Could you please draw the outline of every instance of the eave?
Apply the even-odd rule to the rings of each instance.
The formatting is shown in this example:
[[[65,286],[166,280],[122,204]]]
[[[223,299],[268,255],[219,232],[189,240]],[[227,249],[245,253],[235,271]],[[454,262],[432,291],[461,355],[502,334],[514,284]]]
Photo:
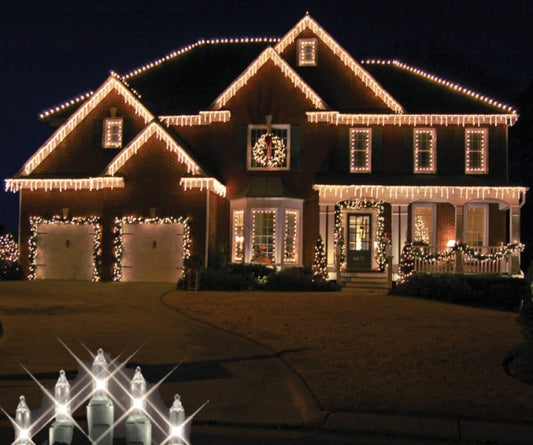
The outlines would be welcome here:
[[[96,190],[109,189],[124,188],[124,178],[118,177],[91,177],[87,178],[50,178],[42,179],[36,178],[14,179],[5,179],[5,191],[15,193],[21,190],[37,191],[38,190],[50,191],[54,190],[63,191],[72,190],[76,191],[81,190],[87,190],[91,191]]]
[[[393,125],[400,126],[404,125],[413,126],[456,125],[463,126],[502,125],[511,126],[515,124],[519,116],[516,114],[486,114],[482,115],[478,114],[346,114],[335,111],[315,111],[311,112],[306,112],[308,122],[313,123],[325,123],[335,125]]]

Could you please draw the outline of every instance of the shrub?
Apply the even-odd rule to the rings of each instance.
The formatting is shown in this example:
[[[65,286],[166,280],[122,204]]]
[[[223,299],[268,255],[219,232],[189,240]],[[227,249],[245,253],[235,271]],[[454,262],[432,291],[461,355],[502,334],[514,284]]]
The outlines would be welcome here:
[[[454,275],[442,274],[414,274],[403,282],[397,283],[394,289],[395,294],[414,296],[435,300],[468,305],[488,307],[499,309],[518,309],[524,300],[531,299],[531,293],[528,282],[524,279],[504,276]]]

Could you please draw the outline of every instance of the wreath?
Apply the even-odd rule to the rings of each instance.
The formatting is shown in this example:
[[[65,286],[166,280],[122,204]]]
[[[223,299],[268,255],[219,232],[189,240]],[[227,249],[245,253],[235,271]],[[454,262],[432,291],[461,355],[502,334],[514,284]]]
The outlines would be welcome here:
[[[252,149],[252,156],[254,160],[259,166],[266,167],[279,167],[284,166],[286,158],[286,149],[282,138],[271,133],[264,133],[260,137],[254,145]]]

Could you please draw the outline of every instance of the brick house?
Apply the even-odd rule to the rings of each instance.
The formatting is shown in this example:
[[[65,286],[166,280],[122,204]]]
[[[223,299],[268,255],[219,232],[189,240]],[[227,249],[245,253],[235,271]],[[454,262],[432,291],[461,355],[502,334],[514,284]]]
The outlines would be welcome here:
[[[110,279],[130,281],[177,281],[186,257],[197,254],[206,264],[214,251],[225,247],[232,263],[249,263],[264,259],[278,267],[311,266],[318,234],[323,237],[331,277],[338,271],[383,271],[387,256],[392,256],[392,271],[397,271],[401,249],[407,240],[422,245],[425,252],[442,252],[459,243],[476,250],[476,260],[504,258],[508,266],[498,263],[498,271],[517,272],[519,263],[508,258],[505,244],[520,241],[520,209],[524,202],[526,188],[509,185],[506,131],[519,117],[511,107],[396,61],[356,61],[308,14],[281,39],[223,39],[198,42],[124,75],[112,74],[96,91],[41,114],[41,119],[51,127],[52,135],[5,185],[7,190],[20,193],[20,243],[23,266],[30,277],[46,279]]]

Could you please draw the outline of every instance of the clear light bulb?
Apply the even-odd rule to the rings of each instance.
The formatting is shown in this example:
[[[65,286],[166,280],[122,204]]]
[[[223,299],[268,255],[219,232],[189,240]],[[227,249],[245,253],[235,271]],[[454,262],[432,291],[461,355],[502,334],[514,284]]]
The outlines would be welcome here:
[[[107,388],[108,366],[107,361],[105,358],[103,350],[101,348],[97,350],[97,354],[94,360],[91,370],[93,377],[93,392],[95,396],[105,396],[107,392]]]
[[[131,395],[133,399],[133,407],[132,407],[134,414],[141,415],[145,408],[146,381],[141,372],[141,367],[137,366],[133,377],[130,384],[130,389]]]
[[[183,406],[181,402],[179,394],[175,394],[173,403],[169,411],[170,435],[171,441],[168,443],[175,444],[181,444],[184,433],[184,428],[185,414]]]
[[[55,417],[57,421],[62,420],[70,420],[70,409],[71,387],[66,377],[64,369],[59,372],[59,377],[55,386]]]
[[[15,420],[17,425],[16,431],[15,433],[16,439],[20,439],[21,441],[25,439],[29,439],[29,431],[31,422],[31,418],[30,411],[26,403],[24,395],[21,395],[16,410]]]

